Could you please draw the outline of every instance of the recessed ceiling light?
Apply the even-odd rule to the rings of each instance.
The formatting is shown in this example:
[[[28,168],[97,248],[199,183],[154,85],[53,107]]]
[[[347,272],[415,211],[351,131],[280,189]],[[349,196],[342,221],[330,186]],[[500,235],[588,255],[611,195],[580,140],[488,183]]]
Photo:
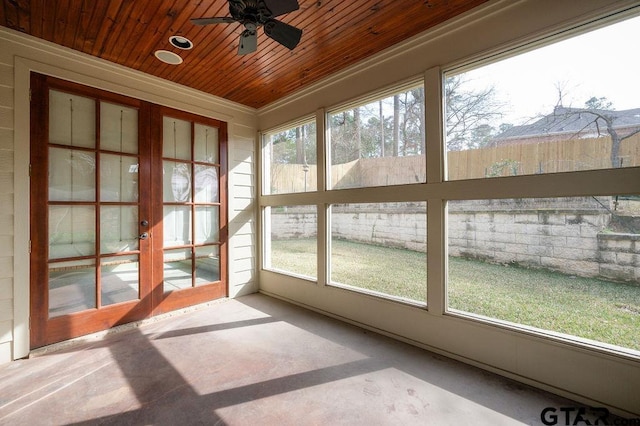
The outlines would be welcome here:
[[[169,43],[175,47],[182,49],[187,50],[191,49],[193,47],[193,43],[188,39],[184,37],[175,35],[169,38]]]
[[[172,52],[164,50],[158,50],[154,53],[156,57],[156,58],[168,64],[177,65],[182,63],[183,59],[178,55]]]

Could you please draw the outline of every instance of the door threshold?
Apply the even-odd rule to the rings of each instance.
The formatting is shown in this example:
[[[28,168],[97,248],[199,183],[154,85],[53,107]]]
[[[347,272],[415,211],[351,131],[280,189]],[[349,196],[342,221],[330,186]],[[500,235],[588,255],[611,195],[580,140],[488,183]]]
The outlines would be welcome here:
[[[81,336],[71,339],[32,349],[26,358],[29,359],[38,357],[90,342],[97,342],[102,340],[106,337],[115,334],[138,328],[147,324],[151,324],[188,313],[207,308],[231,299],[227,297],[223,297],[218,299],[176,310],[129,323],[118,325],[109,329]]]

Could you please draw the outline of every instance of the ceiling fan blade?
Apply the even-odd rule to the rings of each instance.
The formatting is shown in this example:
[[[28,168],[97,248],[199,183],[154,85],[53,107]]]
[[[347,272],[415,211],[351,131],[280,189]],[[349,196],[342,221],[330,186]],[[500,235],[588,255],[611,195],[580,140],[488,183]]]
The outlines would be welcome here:
[[[212,17],[210,18],[194,18],[190,20],[193,24],[198,25],[204,25],[224,23],[232,23],[237,22],[234,18],[230,17]]]
[[[257,51],[257,33],[258,32],[254,31],[244,30],[240,37],[238,51],[238,55],[243,55]]]
[[[269,10],[272,14],[272,17],[276,17],[299,9],[299,5],[297,0],[264,0],[264,3]]]
[[[295,48],[301,39],[302,34],[302,30],[280,21],[276,20],[268,20],[264,26],[264,31],[266,35],[291,50]]]

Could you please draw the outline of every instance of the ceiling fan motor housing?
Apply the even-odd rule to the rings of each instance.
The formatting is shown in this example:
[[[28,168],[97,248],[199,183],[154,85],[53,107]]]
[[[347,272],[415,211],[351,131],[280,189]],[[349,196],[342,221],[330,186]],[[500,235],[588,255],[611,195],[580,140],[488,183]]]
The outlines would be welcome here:
[[[229,0],[229,8],[231,16],[236,20],[246,25],[248,23],[252,23],[258,26],[263,25],[265,22],[273,17],[273,13],[269,9],[263,0]]]

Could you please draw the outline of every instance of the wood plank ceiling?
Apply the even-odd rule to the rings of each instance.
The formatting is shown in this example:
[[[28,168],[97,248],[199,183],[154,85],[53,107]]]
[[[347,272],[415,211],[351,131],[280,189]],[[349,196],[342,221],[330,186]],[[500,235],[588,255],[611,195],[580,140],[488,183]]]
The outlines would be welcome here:
[[[488,0],[299,0],[300,9],[277,18],[303,30],[302,40],[294,50],[290,51],[264,35],[260,28],[257,52],[242,56],[237,55],[239,36],[243,28],[240,24],[193,25],[189,19],[198,17],[229,16],[227,0],[4,0],[0,12],[0,25],[156,76],[252,107],[259,108],[359,61],[483,3]],[[159,49],[171,51],[180,55],[184,61],[181,65],[164,64],[153,55]],[[171,35],[181,35],[195,44],[191,50],[181,50],[168,43]]]

